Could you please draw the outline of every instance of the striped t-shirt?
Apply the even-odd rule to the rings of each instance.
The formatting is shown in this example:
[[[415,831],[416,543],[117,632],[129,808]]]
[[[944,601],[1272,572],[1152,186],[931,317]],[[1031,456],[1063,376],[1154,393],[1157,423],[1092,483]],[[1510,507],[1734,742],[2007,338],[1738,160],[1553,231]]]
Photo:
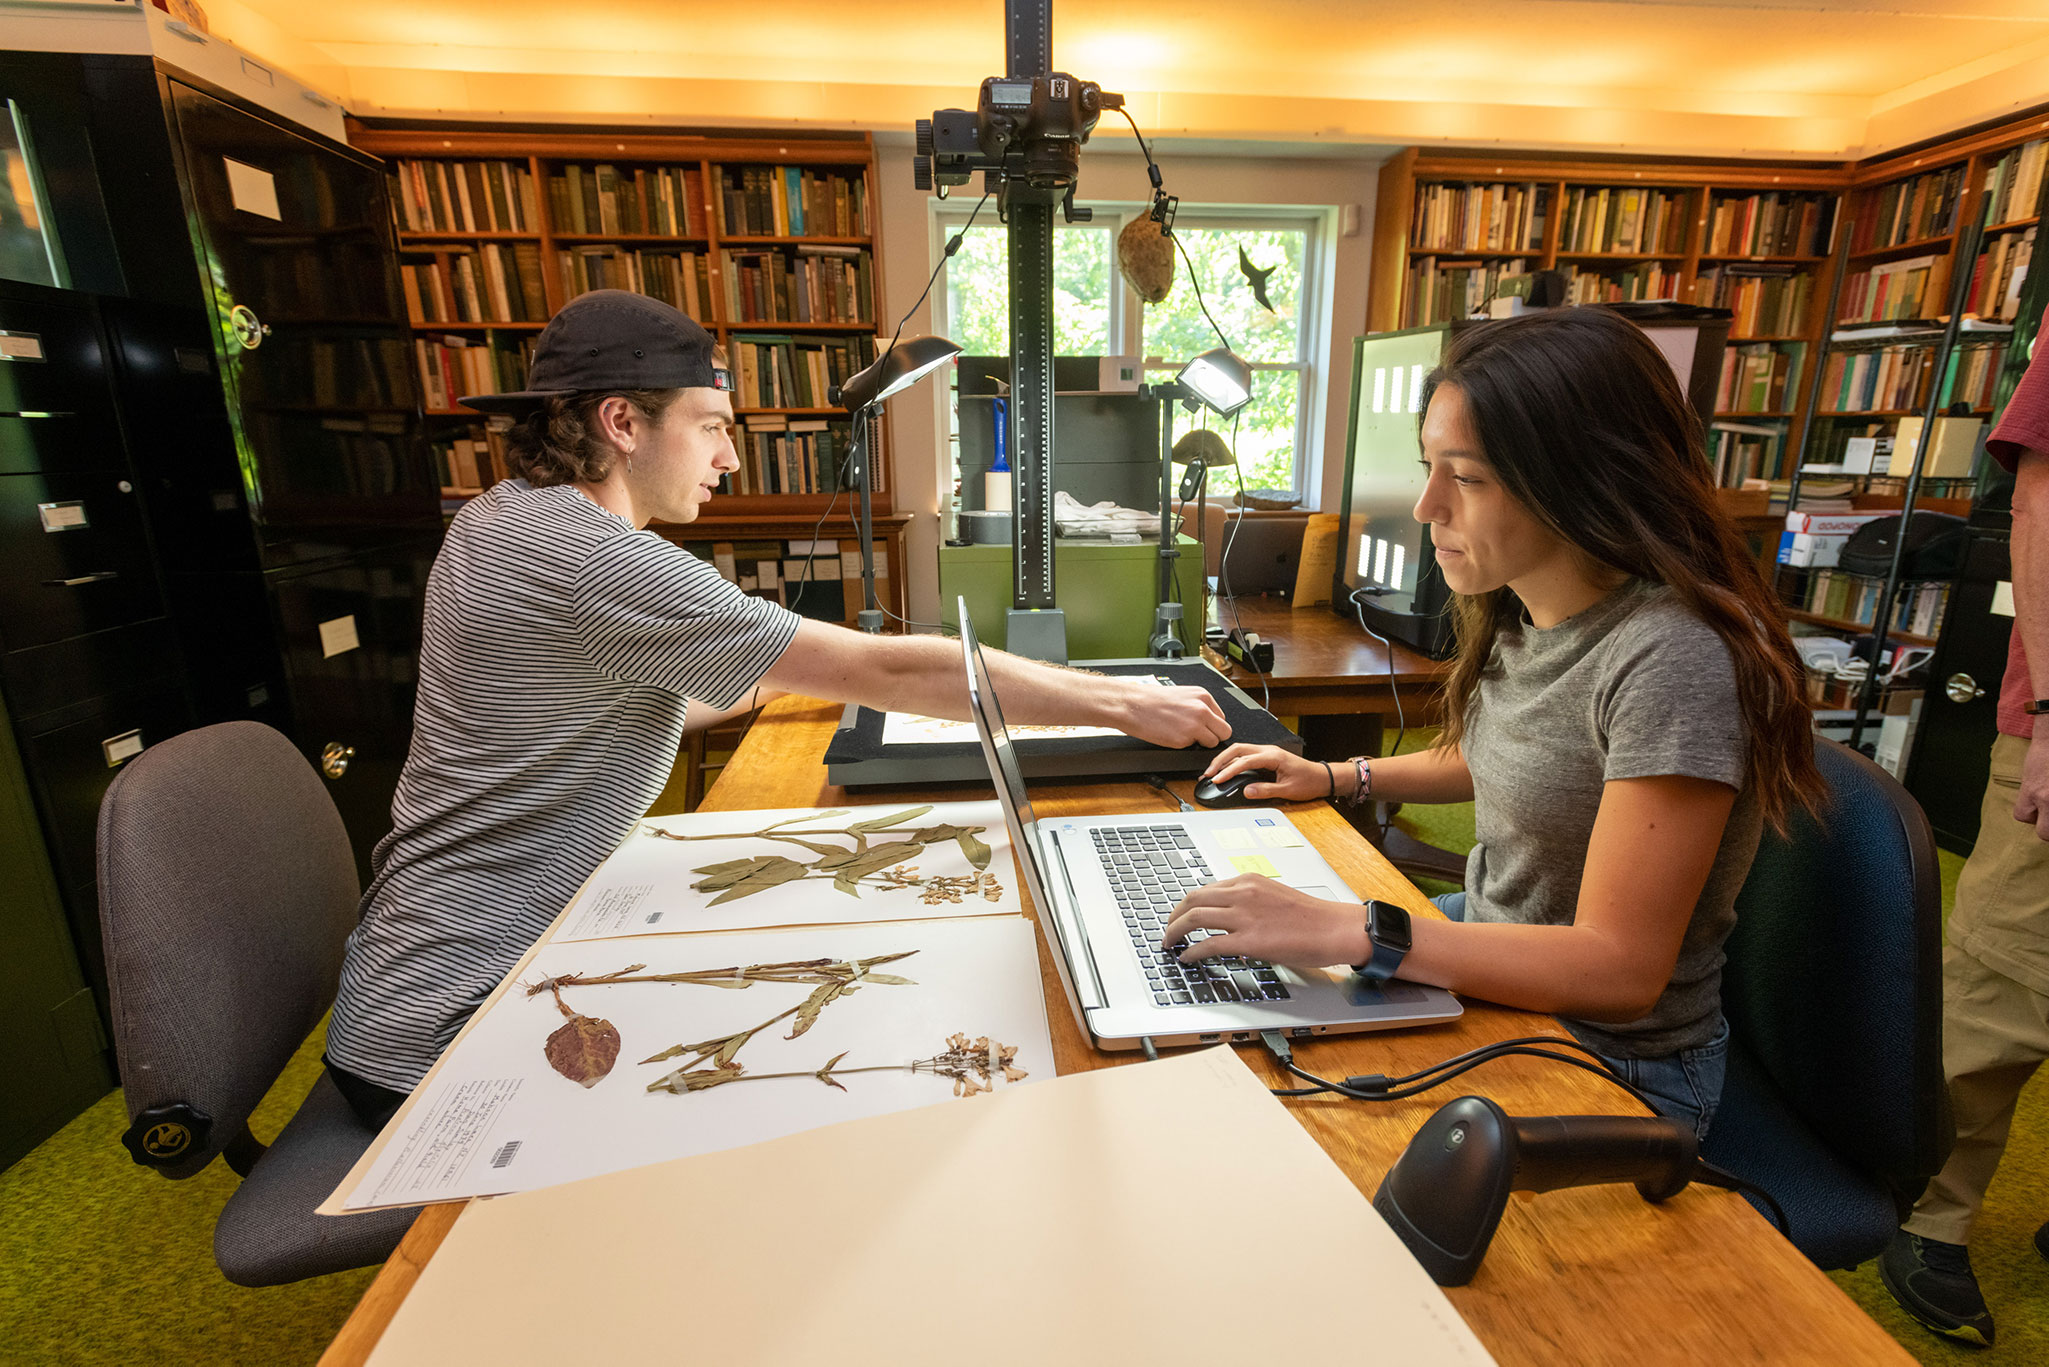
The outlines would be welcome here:
[[[413,739],[393,802],[394,829],[377,847],[360,923],[349,939],[328,1036],[328,1055],[340,1068],[397,1091],[415,1086],[464,1023],[658,796],[679,753],[687,698],[723,710],[744,698],[792,641],[799,618],[773,603],[743,595],[698,558],[596,504],[570,485],[540,488],[508,480],[468,503],[452,522],[428,580]]]

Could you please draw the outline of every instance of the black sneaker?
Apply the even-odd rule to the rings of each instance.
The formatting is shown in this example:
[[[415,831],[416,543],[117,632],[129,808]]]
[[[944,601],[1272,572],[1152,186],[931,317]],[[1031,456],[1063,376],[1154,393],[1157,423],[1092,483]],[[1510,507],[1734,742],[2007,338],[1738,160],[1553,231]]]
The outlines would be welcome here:
[[[1940,1242],[1899,1231],[1878,1261],[1880,1279],[1895,1300],[1916,1320],[1938,1333],[1989,1347],[1994,1343],[1994,1325],[1973,1272],[1965,1246]]]

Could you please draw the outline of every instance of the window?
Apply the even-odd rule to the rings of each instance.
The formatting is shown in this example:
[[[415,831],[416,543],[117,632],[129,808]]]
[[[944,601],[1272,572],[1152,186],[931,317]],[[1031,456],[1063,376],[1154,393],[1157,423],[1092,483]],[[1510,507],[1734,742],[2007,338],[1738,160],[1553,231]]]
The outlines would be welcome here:
[[[1220,345],[1211,318],[1234,350],[1254,367],[1252,400],[1224,432],[1239,460],[1235,476],[1225,476],[1226,487],[1241,479],[1245,487],[1305,491],[1309,426],[1310,350],[1317,329],[1305,325],[1305,316],[1318,312],[1318,301],[1309,290],[1313,221],[1227,220],[1184,212],[1174,230],[1187,259],[1179,260],[1174,289],[1163,302],[1145,308],[1143,350],[1150,379],[1168,380],[1193,356]],[[1265,288],[1273,311],[1261,306],[1240,266],[1240,249],[1257,270],[1271,269]],[[1177,428],[1217,423],[1215,416],[1177,410]],[[1192,265],[1201,295],[1189,284]]]
[[[1097,204],[1093,223],[1068,225],[1056,219],[1054,239],[1054,322],[1056,355],[1143,355],[1149,382],[1171,379],[1190,358],[1220,344],[1201,304],[1254,370],[1254,394],[1233,432],[1221,426],[1240,461],[1235,475],[1223,475],[1223,487],[1283,489],[1313,498],[1315,414],[1321,397],[1313,356],[1327,328],[1326,273],[1321,267],[1323,210],[1279,208],[1248,216],[1182,205],[1175,228],[1188,262],[1177,259],[1174,290],[1158,305],[1143,305],[1115,269],[1115,235],[1146,206]],[[944,304],[935,311],[935,328],[973,355],[1007,355],[1009,348],[1007,227],[988,221],[993,209],[987,206],[946,269]],[[973,205],[955,200],[937,209],[935,247],[964,224]],[[1273,269],[1266,282],[1272,312],[1260,305],[1238,263],[1241,247],[1256,269]],[[1216,418],[1175,409],[1176,433]],[[1202,302],[1190,284],[1189,261],[1198,273]]]

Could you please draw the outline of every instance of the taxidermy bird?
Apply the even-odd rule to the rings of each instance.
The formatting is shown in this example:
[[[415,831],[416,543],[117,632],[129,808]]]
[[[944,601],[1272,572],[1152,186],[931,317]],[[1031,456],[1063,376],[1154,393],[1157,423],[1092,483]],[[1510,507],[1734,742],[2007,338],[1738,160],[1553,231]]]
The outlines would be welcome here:
[[[1258,303],[1270,312],[1275,312],[1267,294],[1267,281],[1277,267],[1255,268],[1242,245],[1238,248],[1239,266],[1241,273],[1250,283]]]

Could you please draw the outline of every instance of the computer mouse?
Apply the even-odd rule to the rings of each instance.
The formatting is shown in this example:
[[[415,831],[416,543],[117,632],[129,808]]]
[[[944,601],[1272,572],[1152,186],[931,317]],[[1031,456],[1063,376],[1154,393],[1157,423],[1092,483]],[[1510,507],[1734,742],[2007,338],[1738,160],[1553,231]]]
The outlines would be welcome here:
[[[1252,784],[1273,783],[1277,778],[1276,771],[1255,768],[1242,771],[1220,782],[1205,779],[1198,782],[1193,793],[1194,800],[1198,805],[1209,808],[1235,807],[1251,805],[1255,801],[1245,795],[1245,789]]]

